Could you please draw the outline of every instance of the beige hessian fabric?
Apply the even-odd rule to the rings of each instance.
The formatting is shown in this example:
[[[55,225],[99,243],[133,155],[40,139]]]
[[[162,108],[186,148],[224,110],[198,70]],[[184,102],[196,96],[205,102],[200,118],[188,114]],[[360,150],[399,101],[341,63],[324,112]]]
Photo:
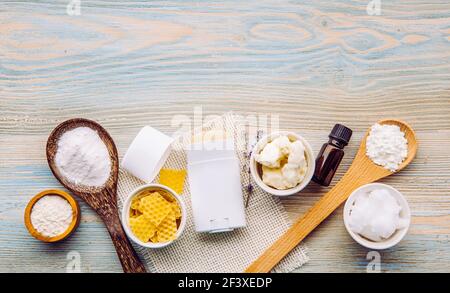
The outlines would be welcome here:
[[[190,192],[187,179],[182,196],[187,206],[188,215],[186,228],[182,236],[168,247],[156,250],[144,248],[137,245],[134,246],[150,272],[241,272],[283,233],[290,225],[287,214],[278,199],[264,192],[252,182],[253,188],[249,204],[246,210],[247,227],[224,233],[208,234],[195,232],[191,209]],[[241,174],[244,197],[248,196],[247,187],[252,180],[248,170],[248,160],[246,128],[242,125],[238,117],[231,112],[208,123],[190,133],[181,136],[175,141],[172,152],[163,168],[180,169],[186,169],[186,148],[190,145],[191,141],[203,133],[224,133],[228,136],[234,137],[235,145],[241,165]],[[299,245],[279,264],[275,267],[274,272],[290,272],[308,261],[305,246]],[[118,192],[119,207],[131,191],[144,183],[121,169],[119,177]],[[158,182],[158,178],[154,181]]]

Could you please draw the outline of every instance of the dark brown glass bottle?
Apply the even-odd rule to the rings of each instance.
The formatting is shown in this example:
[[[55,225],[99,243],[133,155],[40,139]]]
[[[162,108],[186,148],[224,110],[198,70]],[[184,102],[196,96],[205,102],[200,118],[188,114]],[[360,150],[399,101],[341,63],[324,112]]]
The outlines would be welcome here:
[[[336,171],[343,158],[344,154],[343,148],[347,145],[352,135],[352,130],[340,124],[336,124],[332,130],[329,136],[329,141],[323,145],[316,159],[316,163],[314,175],[312,180],[321,185],[325,186],[329,186]]]

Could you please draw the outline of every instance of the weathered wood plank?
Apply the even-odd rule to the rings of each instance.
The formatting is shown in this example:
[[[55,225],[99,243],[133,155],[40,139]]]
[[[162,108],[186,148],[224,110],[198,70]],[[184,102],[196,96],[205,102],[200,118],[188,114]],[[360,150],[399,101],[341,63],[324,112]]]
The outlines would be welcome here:
[[[176,129],[171,120],[177,115],[193,116],[194,106],[203,106],[203,115],[218,114],[231,110],[241,113],[253,112],[279,115],[280,127],[301,132],[317,151],[335,122],[341,122],[354,129],[355,133],[337,177],[341,176],[349,165],[365,129],[380,118],[392,117],[406,120],[417,130],[420,146],[415,163],[399,174],[383,181],[396,187],[408,197],[414,218],[410,233],[398,247],[382,252],[382,270],[394,272],[449,271],[450,157],[450,88],[450,4],[447,0],[383,1],[381,15],[367,16],[365,0],[313,1],[167,1],[81,1],[81,16],[66,16],[67,0],[46,1],[8,1],[0,4],[0,232],[0,271],[65,271],[67,252],[75,250],[81,254],[83,271],[120,272],[120,266],[105,228],[91,210],[82,204],[82,222],[76,234],[66,242],[52,246],[39,243],[28,235],[22,222],[23,210],[29,198],[42,189],[59,186],[46,165],[44,148],[47,136],[53,127],[62,120],[79,116],[97,120],[109,130],[122,154],[138,129],[146,123],[172,134]],[[345,231],[342,220],[342,208],[338,210],[307,239],[311,260],[299,272],[322,271],[365,272],[367,250],[354,243]],[[328,189],[312,185],[301,195],[283,201],[292,218],[304,212]]]

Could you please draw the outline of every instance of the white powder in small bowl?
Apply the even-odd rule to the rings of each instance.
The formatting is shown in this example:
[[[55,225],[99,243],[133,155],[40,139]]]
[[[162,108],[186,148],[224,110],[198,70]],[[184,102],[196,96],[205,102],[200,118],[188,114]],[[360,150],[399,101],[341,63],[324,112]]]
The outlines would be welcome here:
[[[55,164],[61,174],[68,180],[73,183],[88,186],[103,186],[110,176],[111,168],[111,160],[106,146],[96,131],[88,127],[79,127],[66,132],[59,138],[57,150],[55,157]]]
[[[383,167],[393,172],[396,171],[407,156],[408,152],[408,142],[404,134],[397,125],[381,125],[377,123],[372,126],[366,141],[366,154],[374,163]]]
[[[48,237],[54,237],[63,234],[69,227],[73,218],[73,211],[69,202],[60,196],[56,195],[46,195],[37,201],[33,206],[30,217],[33,227],[42,235]]]

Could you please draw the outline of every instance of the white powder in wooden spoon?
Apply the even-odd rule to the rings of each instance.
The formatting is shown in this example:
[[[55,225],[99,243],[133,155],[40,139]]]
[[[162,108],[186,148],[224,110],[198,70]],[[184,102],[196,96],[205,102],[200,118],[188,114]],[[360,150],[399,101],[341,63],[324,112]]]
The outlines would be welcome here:
[[[92,186],[103,186],[109,177],[111,170],[111,160],[106,146],[96,131],[88,127],[79,127],[68,131],[63,134],[58,141],[57,151],[55,157],[55,164],[61,174],[69,181],[77,185]]]
[[[404,132],[396,125],[381,125],[377,123],[372,126],[366,141],[366,154],[374,163],[383,167],[393,172],[396,171],[407,156],[408,150],[408,143]]]

